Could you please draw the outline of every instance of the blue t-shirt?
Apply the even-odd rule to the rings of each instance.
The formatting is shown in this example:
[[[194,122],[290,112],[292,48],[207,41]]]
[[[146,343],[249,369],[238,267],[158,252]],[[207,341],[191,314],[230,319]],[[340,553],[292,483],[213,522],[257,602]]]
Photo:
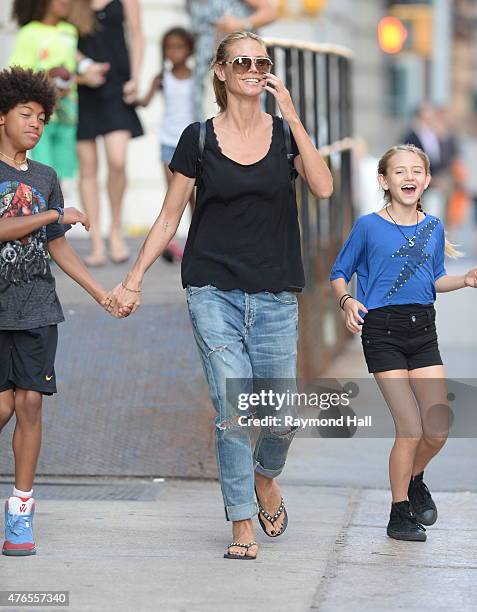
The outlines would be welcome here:
[[[357,299],[366,306],[368,310],[390,305],[407,304],[432,304],[436,298],[435,281],[446,274],[444,263],[445,236],[443,224],[437,217],[429,214],[418,224],[414,247],[410,247],[404,237],[394,223],[385,219],[375,212],[358,218],[334,265],[330,275],[330,280],[344,278],[348,284],[355,272],[357,276]],[[413,237],[416,226],[403,226],[398,226],[409,239]]]

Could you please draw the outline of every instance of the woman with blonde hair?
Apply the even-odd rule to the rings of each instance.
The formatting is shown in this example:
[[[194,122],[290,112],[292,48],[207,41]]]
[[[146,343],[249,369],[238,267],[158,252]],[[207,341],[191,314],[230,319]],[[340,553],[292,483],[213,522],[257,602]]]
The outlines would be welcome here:
[[[296,427],[288,425],[284,417],[294,408],[287,406],[280,412],[273,410],[277,420],[269,426],[263,425],[252,453],[248,427],[241,424],[251,415],[251,411],[241,412],[234,403],[234,384],[249,391],[261,383],[277,388],[285,381],[295,389],[298,322],[297,294],[305,284],[301,255],[300,236],[293,180],[296,171],[316,197],[328,198],[332,192],[332,175],[300,122],[289,93],[280,79],[271,73],[272,64],[262,39],[251,32],[234,32],[219,44],[213,64],[215,93],[220,113],[203,124],[193,123],[184,130],[169,167],[174,174],[161,211],[126,279],[110,294],[118,299],[119,313],[125,316],[139,307],[144,274],[163,251],[176,232],[181,217],[197,181],[197,200],[182,261],[182,281],[186,294],[193,331],[216,412],[216,447],[218,468],[227,521],[232,521],[233,540],[224,556],[228,559],[253,560],[257,555],[252,518],[259,512],[260,525],[268,536],[277,537],[285,531],[288,519],[283,499],[276,478],[282,471]],[[283,117],[271,116],[261,110],[260,99],[265,90],[274,96]],[[259,414],[267,411],[262,403],[257,409]]]
[[[238,31],[256,31],[260,28],[273,22],[278,18],[278,9],[274,0],[188,0],[188,8],[190,15],[191,29],[195,37],[195,66],[193,77],[196,119],[203,120],[205,114],[204,105],[204,95],[206,95],[206,79],[213,57],[213,53],[221,39],[230,33]]]

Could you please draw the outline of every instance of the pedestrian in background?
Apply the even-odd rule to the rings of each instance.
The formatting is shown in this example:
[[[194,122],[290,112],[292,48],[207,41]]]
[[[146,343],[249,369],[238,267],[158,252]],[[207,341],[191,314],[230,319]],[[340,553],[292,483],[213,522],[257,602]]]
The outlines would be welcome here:
[[[465,188],[469,198],[466,222],[463,226],[468,233],[467,239],[470,244],[469,248],[472,252],[477,258],[477,174],[474,170],[477,166],[477,117],[475,117],[470,125],[470,129],[463,135],[461,143],[462,155],[466,165],[467,171],[465,181]]]
[[[192,71],[188,63],[194,52],[194,38],[191,32],[181,27],[175,27],[166,32],[161,41],[162,62],[163,66],[161,71],[153,80],[147,94],[137,102],[138,106],[147,106],[153,98],[157,92],[161,92],[164,100],[164,110],[159,133],[160,152],[168,187],[172,179],[172,173],[168,167],[172,159],[176,146],[183,131],[194,119],[193,82]],[[182,259],[183,251],[175,241],[171,241],[161,256],[169,262]],[[194,194],[192,194],[190,202],[191,214],[194,208]]]
[[[254,539],[253,517],[259,512],[260,525],[269,537],[278,537],[286,530],[288,518],[276,477],[283,471],[289,447],[297,428],[283,418],[294,410],[292,405],[283,406],[276,424],[262,427],[253,453],[248,428],[238,421],[237,407],[227,394],[227,380],[241,380],[248,389],[264,379],[282,389],[283,380],[295,390],[298,324],[297,294],[305,284],[301,252],[299,223],[293,181],[297,171],[316,197],[328,198],[332,192],[332,175],[300,122],[289,93],[280,79],[271,73],[272,64],[262,39],[249,31],[229,34],[220,44],[213,63],[215,92],[220,113],[202,124],[193,123],[184,130],[170,165],[173,176],[160,214],[149,234],[129,275],[109,294],[118,301],[118,312],[126,316],[139,306],[144,274],[167,246],[174,234],[197,181],[197,205],[193,216],[182,263],[182,277],[194,334],[216,412],[216,452],[226,518],[232,522],[233,539],[224,556],[229,559],[251,560],[256,558],[258,547]],[[260,97],[265,90],[275,97],[284,119],[261,111]],[[261,416],[267,415],[267,407],[261,405]]]
[[[402,141],[407,144],[412,144],[425,152],[430,160],[430,168],[433,178],[432,186],[428,190],[425,196],[427,210],[435,215],[444,219],[446,218],[447,201],[450,195],[450,180],[451,160],[449,143],[444,142],[444,129],[447,133],[440,119],[437,107],[429,102],[425,101],[418,108],[409,130],[405,135]]]
[[[438,121],[438,132],[441,148],[443,170],[439,184],[446,198],[445,217],[445,224],[448,232],[452,232],[463,223],[469,199],[469,195],[466,188],[467,168],[461,153],[461,142],[457,135],[456,126],[449,108],[445,106],[435,108]]]
[[[75,82],[77,43],[78,36],[75,27],[67,22],[70,5],[70,0],[14,0],[12,16],[20,27],[10,59],[9,64],[32,69],[36,71],[44,70],[54,77],[58,86],[59,98],[56,109],[44,131],[42,138],[38,144],[31,152],[32,159],[39,161],[55,168],[60,179],[71,178],[75,175],[77,168],[76,145],[77,113],[77,92]]]
[[[105,246],[100,227],[100,205],[98,179],[98,161],[97,138],[103,136],[108,168],[107,188],[111,213],[111,223],[109,231],[109,256],[114,263],[122,263],[129,258],[130,253],[122,234],[121,212],[127,183],[126,171],[127,151],[130,138],[142,135],[143,131],[134,106],[137,96],[138,83],[143,54],[143,38],[138,0],[75,0],[70,15],[71,22],[76,24],[80,33],[78,49],[82,55],[82,67],[93,61],[108,63],[110,67],[103,85],[96,88],[79,86],[78,154],[80,166],[80,176],[79,185],[82,204],[91,221],[91,251],[84,261],[91,266],[99,266],[106,263]]]
[[[388,461],[393,501],[386,534],[393,539],[412,541],[426,541],[425,525],[433,525],[437,519],[436,505],[423,479],[425,468],[446,442],[449,428],[447,390],[444,367],[439,351],[433,303],[437,292],[447,292],[468,287],[477,288],[477,267],[463,275],[447,275],[444,263],[444,255],[455,257],[460,255],[446,239],[442,220],[422,210],[421,198],[431,179],[429,158],[422,150],[412,145],[399,145],[386,152],[378,163],[379,182],[385,194],[385,208],[358,218],[331,271],[330,280],[345,314],[346,328],[353,333],[362,332],[362,344],[369,372],[373,374],[390,410],[395,426],[396,438]],[[347,292],[347,286],[356,272],[358,283],[357,299]]]
[[[194,96],[196,113],[195,120],[202,120],[204,116],[204,110],[203,106],[205,85],[204,81],[209,72],[213,55],[218,43],[223,36],[235,31],[254,31],[263,26],[273,22],[278,18],[278,12],[274,0],[187,0],[191,19],[191,28],[196,40],[196,62],[194,74]]]

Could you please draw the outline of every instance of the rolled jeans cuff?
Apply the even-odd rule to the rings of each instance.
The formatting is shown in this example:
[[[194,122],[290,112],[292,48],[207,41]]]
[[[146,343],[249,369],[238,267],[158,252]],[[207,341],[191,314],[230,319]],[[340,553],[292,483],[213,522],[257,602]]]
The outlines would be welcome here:
[[[262,466],[259,462],[255,462],[255,471],[259,474],[268,478],[275,478],[280,475],[283,470],[283,467],[278,469],[267,469]]]
[[[249,519],[256,515],[258,512],[258,508],[256,502],[249,503],[233,506],[226,506],[225,509],[226,519],[229,521],[237,521]]]

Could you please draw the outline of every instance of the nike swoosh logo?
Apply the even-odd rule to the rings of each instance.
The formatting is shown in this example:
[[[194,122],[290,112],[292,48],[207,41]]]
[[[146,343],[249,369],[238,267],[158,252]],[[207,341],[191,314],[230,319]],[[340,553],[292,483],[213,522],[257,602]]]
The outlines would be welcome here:
[[[49,382],[52,380],[53,376],[53,375],[49,376],[45,376],[46,381]]]

